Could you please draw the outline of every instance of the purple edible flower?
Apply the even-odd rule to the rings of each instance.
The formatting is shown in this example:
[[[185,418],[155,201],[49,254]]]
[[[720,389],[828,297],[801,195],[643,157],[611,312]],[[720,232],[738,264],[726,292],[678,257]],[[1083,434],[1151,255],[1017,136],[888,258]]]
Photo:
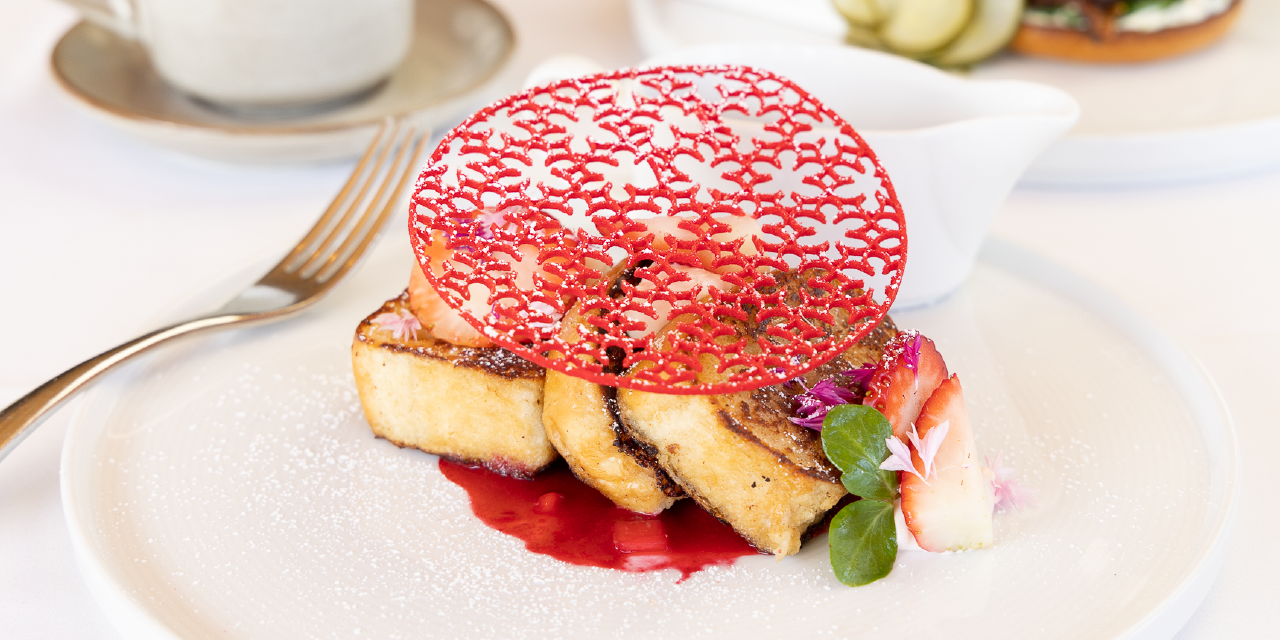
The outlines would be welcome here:
[[[799,418],[795,417],[789,418],[792,422],[798,425],[821,432],[826,411],[823,411],[821,415],[808,418]]]
[[[838,386],[829,379],[824,379],[816,384],[808,393],[818,400],[830,406],[841,404],[847,404],[853,401],[854,395],[851,390]]]
[[[478,225],[475,235],[479,238],[487,240],[491,240],[494,238],[493,227],[505,223],[504,216],[502,212],[485,209],[476,215],[475,219]]]
[[[868,387],[877,368],[877,363],[868,363],[854,369],[843,371],[842,374],[849,378],[853,386],[859,389],[864,390]]]
[[[450,236],[454,241],[453,250],[464,253],[470,253],[477,250],[473,240],[493,241],[494,237],[494,227],[506,224],[504,213],[488,209],[481,209],[471,218],[462,217],[453,219],[460,224],[465,224],[470,221],[474,221],[475,225],[471,233],[464,235],[454,234]]]
[[[904,366],[913,371],[916,380],[918,383],[918,370],[920,351],[922,344],[922,337],[918,332],[914,339],[905,349],[903,355],[903,360]]]
[[[818,431],[822,431],[822,423],[832,406],[854,402],[855,394],[850,390],[837,385],[828,379],[824,379],[803,393],[797,395],[793,398],[798,404],[795,417],[788,418],[794,423]],[[803,388],[803,382],[796,380]]]

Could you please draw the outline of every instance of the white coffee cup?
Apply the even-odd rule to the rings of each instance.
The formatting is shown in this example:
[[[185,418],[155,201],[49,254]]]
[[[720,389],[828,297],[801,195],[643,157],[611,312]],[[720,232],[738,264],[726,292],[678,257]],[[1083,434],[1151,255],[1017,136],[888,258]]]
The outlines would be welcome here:
[[[180,90],[211,103],[233,107],[275,107],[327,102],[363,92],[389,76],[407,53],[413,33],[413,0],[68,0],[89,19],[144,45],[159,76]]]

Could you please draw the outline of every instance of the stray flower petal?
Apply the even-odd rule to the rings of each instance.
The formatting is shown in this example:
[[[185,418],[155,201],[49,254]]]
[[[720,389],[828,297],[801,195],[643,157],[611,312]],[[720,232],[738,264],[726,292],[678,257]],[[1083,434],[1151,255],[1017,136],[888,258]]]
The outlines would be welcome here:
[[[825,418],[826,412],[823,412],[822,415],[806,418],[791,417],[789,420],[798,425],[817,431],[821,432],[823,427],[823,422]]]
[[[917,471],[913,463],[910,451],[905,443],[895,436],[886,437],[886,444],[891,454],[878,466],[881,470],[904,471],[914,474],[927,484],[927,479]]]
[[[1034,506],[1036,502],[1034,498],[1035,489],[1023,487],[1014,479],[1014,469],[1007,467],[1003,467],[1001,461],[1002,453],[998,452],[994,460],[986,458],[987,467],[992,472],[991,483],[995,510],[1012,508],[1022,510],[1024,506]]]
[[[912,444],[921,458],[924,466],[924,479],[931,475],[937,478],[937,470],[933,464],[938,450],[949,430],[949,420],[932,428],[922,440],[919,436],[915,424],[911,424],[911,430],[907,435]]]
[[[405,309],[401,309],[398,313],[384,313],[377,316],[371,321],[382,330],[390,332],[394,338],[401,341],[416,338],[417,333],[422,327],[421,323],[412,313]]]

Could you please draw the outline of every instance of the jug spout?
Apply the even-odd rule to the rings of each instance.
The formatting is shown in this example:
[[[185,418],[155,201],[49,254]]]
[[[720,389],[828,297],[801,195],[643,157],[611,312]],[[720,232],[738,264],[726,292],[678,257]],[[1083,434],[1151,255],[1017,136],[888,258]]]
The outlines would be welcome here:
[[[648,60],[645,65],[704,64],[736,64],[767,70],[789,78],[847,121],[865,139],[888,174],[905,215],[908,239],[908,259],[894,307],[898,309],[926,305],[941,299],[959,287],[971,272],[990,222],[1027,166],[1052,142],[1072,127],[1079,118],[1079,105],[1063,91],[1027,82],[969,80],[905,58],[853,47],[782,44],[713,44],[672,51]],[[549,60],[531,74],[529,84],[599,69],[589,60],[563,57]],[[828,234],[819,224],[816,239],[838,243],[845,239],[832,228]]]
[[[1078,118],[1078,105],[1067,95],[1055,89],[1027,82],[964,82],[955,100],[971,100],[978,108],[974,114],[960,120],[915,129],[867,130],[862,133],[893,181],[907,219],[909,243],[907,268],[895,306],[901,308],[925,305],[941,299],[961,285],[971,270],[991,221],[1026,168],[1046,147],[1072,127]]]
[[[958,288],[972,269],[991,220],[1025,169],[1048,145],[1072,127],[1079,118],[1079,106],[1069,95],[1051,87],[1026,82],[969,80],[914,61],[874,51],[850,47],[779,44],[714,44],[673,51],[649,60],[647,64],[739,64],[768,70],[790,78],[850,123],[868,143],[892,181],[907,221],[908,261],[894,307],[899,309],[933,303]]]

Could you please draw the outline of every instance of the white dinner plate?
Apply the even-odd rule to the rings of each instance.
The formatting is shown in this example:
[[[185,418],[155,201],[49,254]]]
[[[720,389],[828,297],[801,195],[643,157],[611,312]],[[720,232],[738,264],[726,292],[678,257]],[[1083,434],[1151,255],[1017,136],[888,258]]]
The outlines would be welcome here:
[[[963,383],[981,451],[1002,456],[1038,494],[1038,506],[997,516],[994,549],[950,555],[903,552],[889,578],[864,588],[845,588],[832,577],[823,536],[781,562],[761,555],[697,573],[681,584],[675,571],[639,574],[574,566],[527,552],[519,541],[487,528],[471,514],[465,492],[442,477],[433,456],[398,448],[371,435],[361,413],[350,370],[349,346],[356,323],[402,287],[412,262],[403,234],[392,234],[350,282],[308,314],[274,325],[188,340],[131,364],[102,382],[85,398],[67,438],[62,465],[63,499],[73,542],[88,586],[126,638],[710,637],[1027,638],[1169,638],[1194,611],[1217,574],[1236,503],[1238,458],[1228,417],[1204,374],[1149,324],[1093,286],[1016,248],[990,243],[967,285],[937,306],[895,315],[899,326],[918,328],[933,337]]]
[[[1018,79],[1045,83],[1066,91],[1081,104],[1082,114],[1076,129],[1050,147],[1024,175],[1025,183],[1064,186],[1117,185],[1173,182],[1237,174],[1280,165],[1280,82],[1275,82],[1280,63],[1280,0],[1246,0],[1234,28],[1222,41],[1202,51],[1171,60],[1145,64],[1099,65],[1058,62],[1005,54],[975,67],[972,76],[984,79]],[[828,8],[829,0],[630,0],[635,31],[645,53],[654,55],[682,47],[713,42],[792,42],[818,44],[841,42],[845,28],[838,14]]]

